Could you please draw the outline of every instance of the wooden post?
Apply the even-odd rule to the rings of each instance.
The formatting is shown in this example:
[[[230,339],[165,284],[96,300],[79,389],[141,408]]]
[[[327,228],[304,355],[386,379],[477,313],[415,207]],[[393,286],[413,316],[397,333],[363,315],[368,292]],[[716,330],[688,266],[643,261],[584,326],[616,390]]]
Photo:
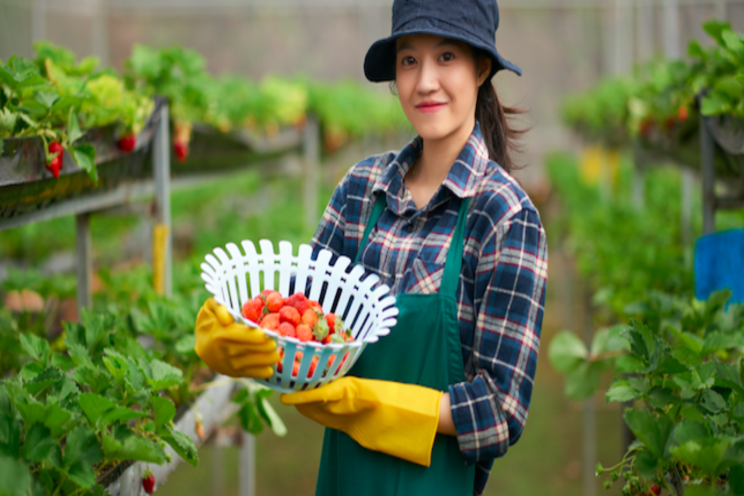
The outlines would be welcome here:
[[[76,260],[77,282],[77,301],[78,319],[80,319],[82,309],[91,307],[92,301],[91,283],[92,279],[92,251],[90,231],[90,213],[83,213],[76,215]]]

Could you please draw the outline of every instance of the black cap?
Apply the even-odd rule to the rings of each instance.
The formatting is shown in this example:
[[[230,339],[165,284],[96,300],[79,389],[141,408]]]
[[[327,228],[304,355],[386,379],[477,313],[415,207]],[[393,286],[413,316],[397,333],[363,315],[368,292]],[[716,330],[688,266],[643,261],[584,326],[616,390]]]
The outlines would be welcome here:
[[[492,60],[491,76],[501,69],[508,69],[521,76],[523,70],[500,55],[495,46],[495,35],[499,22],[499,8],[496,0],[395,0],[393,4],[392,36],[377,41],[368,50],[364,63],[365,76],[372,82],[390,81],[395,79],[396,40],[400,37],[406,35],[429,34],[462,41],[488,54]]]

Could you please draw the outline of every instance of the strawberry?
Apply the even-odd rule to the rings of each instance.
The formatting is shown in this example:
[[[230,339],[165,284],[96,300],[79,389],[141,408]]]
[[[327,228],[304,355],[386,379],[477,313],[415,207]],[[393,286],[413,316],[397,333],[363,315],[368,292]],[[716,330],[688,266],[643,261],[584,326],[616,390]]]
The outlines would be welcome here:
[[[282,307],[284,303],[284,299],[279,292],[273,291],[266,296],[266,306],[270,312],[278,312]]]
[[[119,149],[124,152],[128,153],[134,150],[136,146],[136,135],[130,132],[130,133],[124,135],[120,137],[117,143]]]
[[[688,118],[688,110],[686,106],[685,105],[681,105],[678,109],[677,114],[677,120],[680,122],[685,122]]]
[[[293,326],[297,326],[300,322],[301,318],[299,311],[295,308],[291,306],[284,306],[279,310],[280,320],[283,322],[290,322]]]
[[[299,292],[287,298],[286,305],[293,307],[302,315],[308,308],[308,303],[307,299],[303,293],[299,293]]]
[[[650,118],[646,117],[641,123],[639,129],[639,133],[642,138],[648,138],[653,126],[653,122]]]
[[[185,162],[189,152],[188,143],[185,143],[176,141],[174,143],[174,147],[177,159],[181,163]]]
[[[314,356],[311,361],[308,372],[308,376],[306,377],[310,378],[312,377],[316,369],[319,362],[319,358],[318,356]]]
[[[311,327],[315,325],[318,321],[318,315],[315,309],[308,308],[302,313],[301,322]]]
[[[299,374],[300,366],[300,362],[296,361],[293,364],[292,375],[293,377],[297,377]]]
[[[263,313],[265,309],[265,301],[261,296],[257,296],[252,300],[254,303],[259,313]]]
[[[61,144],[57,141],[52,141],[48,147],[49,155],[55,155],[51,158],[50,158],[46,165],[47,170],[49,170],[55,178],[59,178],[59,173],[62,167],[63,163],[63,148]]]
[[[319,302],[314,300],[308,300],[308,304],[310,308],[314,309],[320,312],[322,312],[322,308]]]
[[[312,329],[309,325],[301,324],[296,327],[296,333],[297,337],[300,341],[305,342],[312,340],[313,336]]]
[[[320,319],[313,328],[313,332],[315,339],[319,341],[323,341],[327,337],[329,336],[329,330],[328,325],[326,319]]]
[[[331,343],[332,339],[332,336],[329,334],[326,336],[321,341],[322,344],[327,344]]]
[[[332,334],[335,332],[335,325],[337,316],[336,315],[332,313],[328,313],[325,318],[329,329],[329,333]]]
[[[287,337],[297,337],[295,326],[288,322],[282,322],[277,329],[280,335]]]
[[[261,320],[259,324],[262,328],[270,330],[278,330],[280,323],[280,318],[278,313],[269,313],[264,316]]]
[[[261,320],[263,306],[263,302],[261,300],[257,301],[255,300],[249,300],[245,302],[242,308],[242,315],[247,319],[257,323]]]
[[[151,494],[154,492],[155,484],[155,478],[151,471],[148,468],[144,473],[142,479],[142,484],[143,488],[146,493]]]
[[[661,492],[661,491],[660,487],[656,484],[652,484],[650,488],[649,494],[651,495],[652,494],[655,496],[659,496]],[[682,108],[684,107],[679,107]]]

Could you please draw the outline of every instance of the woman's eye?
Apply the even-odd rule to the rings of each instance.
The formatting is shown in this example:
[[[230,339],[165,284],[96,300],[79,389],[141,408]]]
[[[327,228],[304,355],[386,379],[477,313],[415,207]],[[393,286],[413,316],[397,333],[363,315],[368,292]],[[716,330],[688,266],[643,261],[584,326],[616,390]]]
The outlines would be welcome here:
[[[440,60],[444,61],[445,62],[450,61],[454,59],[454,54],[450,52],[445,52],[440,56]]]
[[[414,62],[415,64],[415,60],[413,57],[409,56],[406,56],[401,59],[401,64],[404,66],[408,66],[413,64]]]

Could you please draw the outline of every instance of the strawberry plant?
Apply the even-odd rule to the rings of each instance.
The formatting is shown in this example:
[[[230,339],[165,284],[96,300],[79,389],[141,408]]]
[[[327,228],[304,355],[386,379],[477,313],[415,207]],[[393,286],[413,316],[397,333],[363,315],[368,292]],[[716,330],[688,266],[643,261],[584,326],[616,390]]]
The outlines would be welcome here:
[[[12,485],[10,494],[72,494],[103,493],[96,483],[99,475],[121,460],[137,460],[160,464],[168,460],[164,448],[167,444],[186,460],[196,466],[197,454],[192,440],[172,427],[176,410],[173,402],[161,396],[160,391],[178,386],[183,380],[181,371],[155,358],[135,340],[112,332],[115,325],[110,316],[84,312],[82,324],[66,324],[65,352],[53,352],[46,340],[27,333],[20,336],[21,346],[30,359],[20,372],[0,382],[0,423],[3,435],[0,439],[0,479],[20,481]]]

